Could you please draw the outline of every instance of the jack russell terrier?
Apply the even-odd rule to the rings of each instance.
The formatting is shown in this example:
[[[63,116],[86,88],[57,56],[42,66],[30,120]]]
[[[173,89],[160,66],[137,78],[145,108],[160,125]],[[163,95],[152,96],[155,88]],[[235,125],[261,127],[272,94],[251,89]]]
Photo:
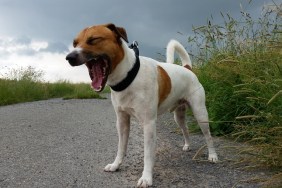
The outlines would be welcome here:
[[[111,98],[117,119],[116,125],[119,138],[117,155],[113,163],[106,165],[104,170],[108,172],[112,172],[117,170],[121,164],[126,153],[130,127],[130,117],[135,117],[143,128],[144,134],[144,167],[142,175],[137,184],[137,187],[147,187],[152,185],[153,169],[155,160],[156,140],[156,123],[158,115],[168,111],[173,111],[175,120],[182,130],[184,137],[184,151],[189,150],[190,145],[188,132],[185,121],[186,109],[190,107],[205,137],[208,149],[208,160],[212,162],[217,162],[218,158],[215,150],[209,128],[209,124],[208,115],[205,104],[205,91],[195,74],[191,71],[192,65],[188,54],[184,48],[179,42],[172,40],[168,43],[167,50],[167,63],[162,63],[147,57],[139,56],[136,42],[130,48],[126,45],[128,41],[125,29],[121,27],[117,27],[113,24],[106,24],[86,28],[79,33],[73,42],[74,50],[66,56],[66,60],[73,66],[78,66],[84,64],[88,67],[92,87],[95,91],[99,92],[103,90],[106,84],[111,87]],[[182,62],[182,66],[174,64],[174,51],[178,53]]]

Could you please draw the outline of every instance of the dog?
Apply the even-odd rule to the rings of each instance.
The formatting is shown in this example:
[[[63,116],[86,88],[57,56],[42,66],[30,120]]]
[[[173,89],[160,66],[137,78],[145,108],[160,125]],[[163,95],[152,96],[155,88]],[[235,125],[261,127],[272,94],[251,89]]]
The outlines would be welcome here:
[[[111,23],[107,24],[88,27],[81,31],[73,41],[74,50],[65,57],[71,66],[78,66],[84,64],[87,66],[91,80],[91,85],[94,90],[98,92],[102,91],[107,83],[111,88],[111,98],[117,119],[116,125],[119,138],[117,155],[113,163],[106,165],[103,171],[110,172],[116,171],[120,166],[126,153],[130,127],[130,118],[135,117],[143,128],[144,134],[144,166],[142,175],[137,183],[137,187],[147,187],[152,185],[153,169],[155,160],[156,140],[156,123],[158,115],[162,114],[168,110],[174,112],[174,119],[181,129],[184,137],[184,143],[183,150],[186,151],[190,149],[189,137],[187,128],[185,122],[185,114],[187,107],[191,108],[194,115],[204,135],[208,149],[208,160],[212,162],[217,162],[218,158],[213,143],[209,128],[209,124],[208,115],[205,103],[205,92],[203,87],[196,76],[192,71],[192,65],[188,54],[182,45],[175,40],[171,40],[168,44],[167,49],[167,63],[162,63],[147,57],[139,56],[137,44],[133,45],[132,49],[127,46],[128,40],[126,30]],[[174,54],[176,51],[179,55],[183,66],[174,64]]]

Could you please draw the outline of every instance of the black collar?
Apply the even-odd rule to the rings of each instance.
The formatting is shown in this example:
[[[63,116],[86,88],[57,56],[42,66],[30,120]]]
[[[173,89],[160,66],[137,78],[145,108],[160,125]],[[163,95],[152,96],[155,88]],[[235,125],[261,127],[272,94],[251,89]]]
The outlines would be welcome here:
[[[136,58],[136,62],[135,63],[131,70],[128,72],[126,77],[120,82],[113,86],[110,86],[112,90],[116,91],[117,92],[122,91],[128,87],[133,81],[138,73],[140,67],[139,52],[138,47],[138,43],[135,41],[128,47],[134,50]]]

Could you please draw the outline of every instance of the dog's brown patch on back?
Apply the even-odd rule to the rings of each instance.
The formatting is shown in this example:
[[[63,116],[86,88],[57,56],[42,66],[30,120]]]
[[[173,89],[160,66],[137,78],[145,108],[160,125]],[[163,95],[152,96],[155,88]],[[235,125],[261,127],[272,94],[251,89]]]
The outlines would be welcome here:
[[[159,99],[158,106],[166,99],[169,94],[171,90],[171,80],[169,76],[165,70],[160,66],[157,67],[158,75],[158,81],[159,91],[158,89],[159,95]]]
[[[184,67],[192,71],[192,68],[187,64],[185,65],[184,66]]]

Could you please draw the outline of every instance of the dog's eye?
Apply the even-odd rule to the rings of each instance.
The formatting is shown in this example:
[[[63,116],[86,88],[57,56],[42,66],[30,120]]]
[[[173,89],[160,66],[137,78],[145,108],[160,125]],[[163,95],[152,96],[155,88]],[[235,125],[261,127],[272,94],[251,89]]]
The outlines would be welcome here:
[[[89,37],[87,40],[87,44],[90,45],[92,45],[100,39],[102,38],[98,37]]]
[[[78,43],[75,39],[73,42],[73,47],[76,47]]]

